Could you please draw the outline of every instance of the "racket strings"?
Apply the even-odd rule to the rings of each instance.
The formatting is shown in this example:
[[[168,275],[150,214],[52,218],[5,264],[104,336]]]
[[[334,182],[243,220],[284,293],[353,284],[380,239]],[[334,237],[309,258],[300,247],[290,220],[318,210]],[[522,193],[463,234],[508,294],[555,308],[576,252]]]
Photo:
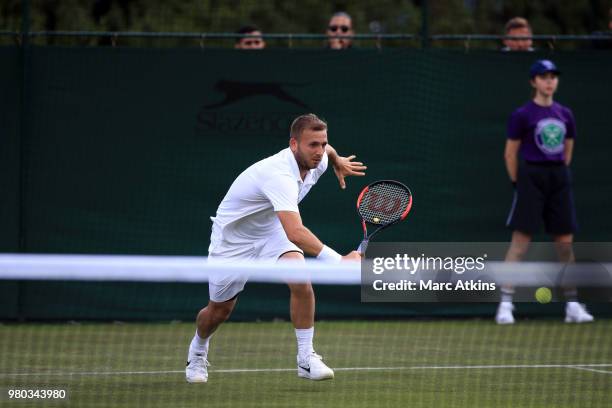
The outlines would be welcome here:
[[[386,224],[394,222],[400,219],[410,202],[411,198],[410,192],[406,190],[403,186],[391,183],[379,183],[370,187],[363,197],[359,205],[359,212],[364,221],[374,224]]]

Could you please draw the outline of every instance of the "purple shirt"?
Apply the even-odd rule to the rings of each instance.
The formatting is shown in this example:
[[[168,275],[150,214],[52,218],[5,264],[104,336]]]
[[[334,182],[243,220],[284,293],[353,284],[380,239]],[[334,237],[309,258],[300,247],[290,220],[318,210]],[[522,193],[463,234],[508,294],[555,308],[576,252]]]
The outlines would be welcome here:
[[[575,120],[571,110],[556,102],[548,107],[542,107],[531,101],[513,112],[508,123],[508,139],[515,140],[522,140],[519,153],[523,160],[540,162],[549,161],[559,162],[564,161],[565,138],[575,138],[576,134]]]

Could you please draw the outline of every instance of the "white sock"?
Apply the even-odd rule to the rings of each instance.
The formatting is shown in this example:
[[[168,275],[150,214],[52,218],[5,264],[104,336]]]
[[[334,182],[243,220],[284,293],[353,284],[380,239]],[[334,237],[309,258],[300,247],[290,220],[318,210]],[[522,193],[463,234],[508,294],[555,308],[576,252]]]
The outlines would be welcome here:
[[[501,302],[509,302],[511,303],[513,299],[514,289],[511,289],[502,287],[501,292]]]
[[[298,350],[298,356],[304,357],[314,352],[313,345],[314,327],[307,329],[295,329],[296,336],[297,340]]]
[[[210,336],[204,339],[202,339],[198,334],[196,329],[196,332],[192,340],[190,345],[190,349],[197,353],[203,353],[207,354],[209,345]]]

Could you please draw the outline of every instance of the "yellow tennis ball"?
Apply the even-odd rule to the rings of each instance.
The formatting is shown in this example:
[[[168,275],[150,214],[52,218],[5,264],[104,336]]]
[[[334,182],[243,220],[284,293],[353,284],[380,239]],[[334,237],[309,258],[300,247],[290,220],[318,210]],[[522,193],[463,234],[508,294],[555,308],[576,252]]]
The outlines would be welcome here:
[[[380,218],[376,217],[374,217],[373,220],[375,223],[379,223],[380,222]]]
[[[552,300],[552,293],[550,289],[546,287],[541,287],[537,289],[535,293],[535,297],[538,302],[543,304],[548,303]]]

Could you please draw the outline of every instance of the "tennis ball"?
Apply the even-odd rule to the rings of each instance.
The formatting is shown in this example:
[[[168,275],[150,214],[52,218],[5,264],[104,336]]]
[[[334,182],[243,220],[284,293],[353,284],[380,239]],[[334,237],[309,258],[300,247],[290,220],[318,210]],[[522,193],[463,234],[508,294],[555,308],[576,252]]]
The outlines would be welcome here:
[[[541,287],[537,289],[535,293],[535,297],[538,302],[542,304],[549,303],[552,299],[552,293],[550,289],[546,287]]]
[[[375,223],[379,223],[380,222],[380,218],[376,217],[374,217],[373,220]]]

